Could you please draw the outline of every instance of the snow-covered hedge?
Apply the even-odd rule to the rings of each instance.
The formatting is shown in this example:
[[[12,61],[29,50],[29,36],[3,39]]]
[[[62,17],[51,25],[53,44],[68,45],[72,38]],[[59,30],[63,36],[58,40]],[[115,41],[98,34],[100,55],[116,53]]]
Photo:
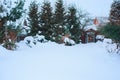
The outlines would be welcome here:
[[[75,45],[75,41],[67,37],[65,37],[64,40],[65,45],[66,45],[70,46]]]
[[[33,47],[34,46],[38,43],[41,42],[39,43],[43,43],[47,42],[47,41],[44,36],[40,35],[35,35],[37,36],[29,36],[24,39],[24,41],[29,47]]]

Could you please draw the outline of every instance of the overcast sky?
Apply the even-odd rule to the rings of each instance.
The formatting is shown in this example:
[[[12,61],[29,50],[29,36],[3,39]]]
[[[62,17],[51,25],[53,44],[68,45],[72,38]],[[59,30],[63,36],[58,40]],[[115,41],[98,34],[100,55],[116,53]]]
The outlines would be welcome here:
[[[90,12],[90,15],[96,17],[97,16],[98,17],[105,16],[109,16],[109,13],[111,5],[113,1],[114,0],[62,0],[64,1],[64,5],[67,5],[71,4],[76,5],[77,8],[80,9],[86,10],[89,14]],[[53,4],[52,5],[58,0],[47,0],[49,1]],[[27,5],[32,1],[34,0],[26,0],[26,5]],[[35,0],[38,2],[42,3],[44,0]]]

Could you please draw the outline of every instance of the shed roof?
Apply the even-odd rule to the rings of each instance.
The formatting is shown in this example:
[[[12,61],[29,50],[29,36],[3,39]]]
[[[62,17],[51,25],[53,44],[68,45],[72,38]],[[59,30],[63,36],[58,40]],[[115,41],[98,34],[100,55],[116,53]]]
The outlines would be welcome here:
[[[95,31],[97,31],[97,26],[93,24],[94,25],[87,26],[85,29],[85,31],[87,31],[91,29]]]

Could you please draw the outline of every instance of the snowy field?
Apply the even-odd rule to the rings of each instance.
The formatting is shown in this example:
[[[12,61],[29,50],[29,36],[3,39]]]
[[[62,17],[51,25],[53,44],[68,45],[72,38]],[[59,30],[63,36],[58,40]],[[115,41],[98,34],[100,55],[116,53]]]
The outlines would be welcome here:
[[[80,44],[73,46],[65,46],[62,44],[57,44],[52,42],[44,43],[39,43],[35,46],[33,48],[27,47],[23,40],[22,42],[21,42],[17,44],[19,47],[16,51],[9,51],[0,46],[0,80],[120,80],[120,55],[116,54],[112,54],[107,52],[105,48],[106,44],[101,42],[84,44]]]

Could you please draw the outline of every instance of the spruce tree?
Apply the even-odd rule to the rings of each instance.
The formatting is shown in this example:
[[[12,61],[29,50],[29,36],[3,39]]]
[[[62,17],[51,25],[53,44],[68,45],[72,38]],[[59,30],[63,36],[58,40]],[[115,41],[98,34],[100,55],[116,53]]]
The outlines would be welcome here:
[[[53,16],[52,9],[51,5],[49,1],[44,1],[42,6],[41,7],[40,21],[41,27],[42,31],[41,29],[41,34],[44,35],[47,40],[51,40],[52,38],[53,28],[52,30],[53,25],[53,21],[51,20],[53,20]]]
[[[61,38],[61,35],[62,37],[65,33],[64,34],[65,30],[65,9],[63,3],[63,1],[62,0],[58,0],[55,5],[55,9],[54,18],[54,36],[56,41],[59,42]]]
[[[5,29],[3,26],[3,23],[4,25],[5,21],[3,21],[5,16],[4,15],[0,15],[0,43],[4,42],[3,41],[3,40]],[[4,6],[3,8],[3,3],[0,3],[0,14],[4,13],[5,11]]]
[[[111,24],[114,25],[120,25],[120,1],[119,0],[115,0],[112,4],[111,7],[109,19]]]
[[[23,11],[24,12],[23,8],[24,4],[24,0],[20,0],[17,2],[12,3],[12,1],[8,1],[4,0],[4,1],[0,3],[0,11],[1,15],[0,16],[0,22],[1,20],[0,24],[1,22],[0,27],[1,28],[0,31],[1,36],[0,37],[3,42],[2,38],[3,39],[5,36],[5,29],[9,30],[13,29],[14,30],[19,29],[17,28],[21,25],[17,24],[16,25],[18,18],[19,20],[22,16]],[[13,3],[14,6],[12,6]]]
[[[63,1],[62,0],[58,0],[55,5],[55,15],[54,13],[55,23],[58,24],[63,25],[64,24],[65,16],[65,9],[63,3]]]
[[[0,5],[0,14],[1,12],[0,17],[0,22],[1,20],[0,25],[0,29],[1,27],[0,32],[0,36],[1,34],[0,39],[2,44],[4,39],[5,44],[4,42],[4,44],[7,49],[9,45],[9,49],[12,49],[10,47],[14,48],[12,47],[14,46],[15,48],[14,43],[17,37],[18,33],[20,30],[20,26],[19,22],[18,22],[21,17],[22,17],[22,13],[25,11],[23,10],[24,4],[24,0],[20,0],[16,2],[14,2],[5,0],[2,2],[1,0]],[[12,38],[13,35],[10,34],[15,34],[14,37],[16,38]]]
[[[77,15],[77,9],[73,6],[72,6],[68,8],[67,20],[67,24],[66,22],[67,26],[66,24],[67,30],[68,28],[71,35],[71,38],[77,43],[81,42],[80,41],[80,34],[81,36],[80,31],[80,26],[79,17]]]
[[[41,30],[40,25],[40,17],[38,7],[38,3],[37,5],[36,1],[34,1],[30,3],[28,15],[29,16],[28,20],[29,22],[29,26],[31,29],[30,33],[27,35],[35,36],[37,34],[39,34],[37,33]]]
[[[24,4],[25,1],[23,0],[18,0],[20,1],[15,3],[18,4],[13,8],[10,10],[9,20],[13,21],[14,23],[18,18],[19,20],[22,16],[22,14],[26,11],[23,10]]]

